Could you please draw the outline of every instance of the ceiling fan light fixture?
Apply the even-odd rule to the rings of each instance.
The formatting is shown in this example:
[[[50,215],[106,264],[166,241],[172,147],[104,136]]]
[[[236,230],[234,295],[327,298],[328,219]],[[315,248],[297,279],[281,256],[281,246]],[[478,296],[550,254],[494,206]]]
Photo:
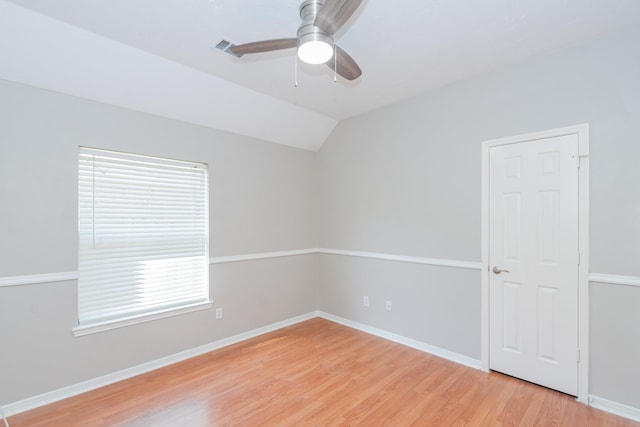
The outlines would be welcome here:
[[[296,37],[264,40],[236,45],[230,43],[218,45],[219,49],[239,57],[249,54],[275,51],[297,47],[296,72],[298,68],[298,60],[314,65],[325,64],[331,68],[334,74],[334,82],[338,74],[346,80],[354,80],[362,76],[362,71],[355,61],[342,49],[334,43],[333,36],[350,18],[364,0],[303,0],[299,10],[301,23],[297,30]]]
[[[297,52],[299,59],[308,64],[323,64],[333,57],[334,53],[334,49],[333,40],[330,36],[320,32],[311,32],[300,37]]]

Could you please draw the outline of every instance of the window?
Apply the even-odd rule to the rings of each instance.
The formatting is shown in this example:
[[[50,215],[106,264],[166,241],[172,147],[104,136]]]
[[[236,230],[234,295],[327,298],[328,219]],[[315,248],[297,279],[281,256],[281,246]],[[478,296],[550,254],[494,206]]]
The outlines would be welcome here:
[[[208,248],[208,181],[206,164],[151,157],[81,147],[79,151],[79,193],[78,326],[73,332],[78,335],[125,325],[181,312],[210,307],[208,276],[209,269]]]

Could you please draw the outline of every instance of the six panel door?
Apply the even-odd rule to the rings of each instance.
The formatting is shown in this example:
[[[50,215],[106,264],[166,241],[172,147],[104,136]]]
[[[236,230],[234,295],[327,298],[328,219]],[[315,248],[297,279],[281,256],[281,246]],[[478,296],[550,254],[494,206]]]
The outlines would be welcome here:
[[[576,134],[492,147],[490,151],[489,288],[490,320],[490,368],[529,381],[573,395],[577,395],[578,369],[578,164],[578,142]]]

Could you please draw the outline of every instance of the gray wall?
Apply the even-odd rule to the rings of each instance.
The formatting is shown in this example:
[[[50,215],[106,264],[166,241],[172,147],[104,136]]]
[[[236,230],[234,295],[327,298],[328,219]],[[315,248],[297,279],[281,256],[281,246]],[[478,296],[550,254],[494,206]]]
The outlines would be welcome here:
[[[475,270],[447,268],[443,267],[346,256],[320,255],[320,290],[319,303],[321,310],[351,320],[423,342],[427,344],[476,359],[480,358],[479,350],[480,330],[477,323],[480,318],[480,272]],[[363,298],[366,294],[370,299],[370,307],[363,307]],[[385,304],[388,299],[392,302],[392,311],[386,311]]]
[[[77,267],[77,146],[82,145],[205,162],[210,164],[211,256],[220,256],[307,248],[316,246],[314,153],[126,110],[0,80],[0,277],[75,271]],[[224,308],[224,318],[216,321],[212,309],[76,338],[70,333],[76,322],[76,281],[58,282],[0,288],[0,405],[9,403],[142,363],[315,310],[316,300],[317,256],[309,255],[274,259],[211,265],[211,294],[217,305]]]
[[[640,138],[640,27],[635,27],[570,50],[531,60],[445,87],[421,96],[341,122],[319,152],[320,247],[480,262],[480,187],[481,141],[584,123],[590,124],[590,214],[591,272],[640,277]],[[480,273],[447,267],[432,267],[352,257],[322,256],[320,274],[320,309],[472,357],[480,358]],[[640,331],[637,312],[640,305],[640,288],[601,284],[591,284],[591,394],[640,408]],[[362,308],[362,295],[377,295],[370,308]],[[395,302],[392,312],[385,312],[384,303],[387,299]]]
[[[211,256],[321,247],[468,261],[480,261],[480,146],[484,140],[588,122],[591,130],[591,272],[640,276],[640,171],[638,167],[640,124],[640,28],[636,27],[578,48],[504,68],[341,123],[318,154],[311,153],[6,82],[0,83],[0,277],[76,270],[77,145],[85,145],[208,162],[211,168]],[[478,271],[331,255],[309,255],[211,266],[211,294],[226,315],[216,322],[212,309],[77,338],[72,336],[76,310],[76,285],[74,281],[0,288],[0,405],[85,380],[318,309],[474,358],[480,358],[480,280]],[[591,394],[640,408],[640,356],[637,308],[640,304],[640,288],[591,283]],[[363,294],[372,297],[370,309],[361,308]],[[395,303],[391,312],[383,310],[387,298]]]
[[[607,284],[593,282],[590,288],[591,305],[590,309],[591,321],[591,386],[592,394],[616,402],[624,403],[640,410],[640,288],[629,286],[614,286]]]

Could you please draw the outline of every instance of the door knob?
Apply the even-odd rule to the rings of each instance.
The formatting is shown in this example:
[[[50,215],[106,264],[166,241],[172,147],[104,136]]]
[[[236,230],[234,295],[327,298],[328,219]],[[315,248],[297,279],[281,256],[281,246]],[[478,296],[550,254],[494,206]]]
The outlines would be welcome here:
[[[492,269],[492,272],[495,274],[499,274],[505,272],[505,273],[509,273],[509,270],[501,269],[500,267],[496,266],[495,265]]]

